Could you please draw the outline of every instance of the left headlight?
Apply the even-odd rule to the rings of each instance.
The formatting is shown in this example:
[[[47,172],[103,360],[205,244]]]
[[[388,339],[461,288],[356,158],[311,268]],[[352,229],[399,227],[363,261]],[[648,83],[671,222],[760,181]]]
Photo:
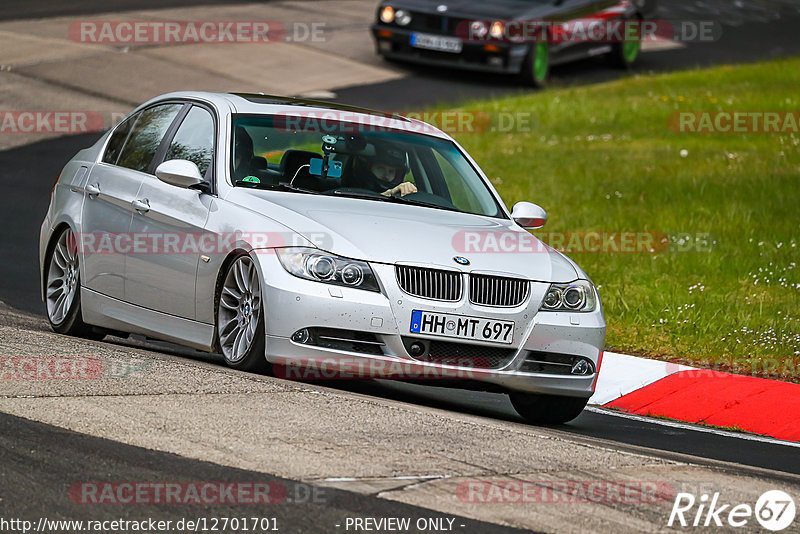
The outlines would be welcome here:
[[[380,20],[387,24],[392,23],[395,19],[395,11],[393,7],[389,6],[386,6],[380,9]]]
[[[376,292],[380,291],[375,275],[369,265],[365,262],[341,257],[315,249],[301,248],[282,248],[276,250],[280,262],[286,271],[293,275],[303,279]]]
[[[597,306],[597,298],[595,289],[592,283],[587,280],[577,280],[573,282],[564,284],[554,283],[550,285],[540,308],[540,311],[590,312],[594,311]]]

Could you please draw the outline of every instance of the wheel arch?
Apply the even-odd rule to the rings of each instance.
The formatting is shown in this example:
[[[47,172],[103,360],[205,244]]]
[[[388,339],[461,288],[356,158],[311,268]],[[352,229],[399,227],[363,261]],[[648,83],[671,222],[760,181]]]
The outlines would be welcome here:
[[[69,221],[65,220],[61,220],[54,225],[50,232],[42,261],[40,272],[40,296],[43,303],[46,297],[47,272],[49,268],[50,257],[55,246],[56,241],[61,232],[69,228],[74,234],[76,231],[73,224]],[[79,268],[83,269],[83,262],[79,262]]]

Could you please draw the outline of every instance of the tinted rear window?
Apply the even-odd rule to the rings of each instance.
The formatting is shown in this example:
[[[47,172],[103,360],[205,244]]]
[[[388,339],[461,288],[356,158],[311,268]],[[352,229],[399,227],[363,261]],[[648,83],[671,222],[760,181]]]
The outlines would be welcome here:
[[[152,107],[143,111],[123,149],[117,165],[146,173],[165,134],[181,109],[182,104],[165,104]]]
[[[115,129],[110,138],[102,161],[106,163],[116,164],[120,153],[130,130],[140,113],[137,113],[127,118]]]

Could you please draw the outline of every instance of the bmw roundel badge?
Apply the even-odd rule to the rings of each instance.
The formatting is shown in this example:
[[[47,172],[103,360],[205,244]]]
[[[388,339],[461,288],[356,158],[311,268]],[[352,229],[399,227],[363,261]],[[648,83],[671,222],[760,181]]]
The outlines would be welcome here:
[[[467,258],[459,256],[457,256],[452,259],[456,262],[461,265],[468,265],[471,263],[470,262]]]

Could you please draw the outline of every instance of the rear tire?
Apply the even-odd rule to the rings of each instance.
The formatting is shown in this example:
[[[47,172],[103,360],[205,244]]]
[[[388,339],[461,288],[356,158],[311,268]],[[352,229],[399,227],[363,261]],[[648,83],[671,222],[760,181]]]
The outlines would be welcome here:
[[[267,373],[272,369],[265,356],[265,336],[263,303],[258,272],[251,257],[243,253],[232,261],[221,281],[217,297],[216,329],[219,345],[227,365],[234,369],[259,373]]]
[[[514,392],[509,394],[511,402],[517,412],[529,423],[536,424],[552,425],[565,423],[579,416],[588,402],[588,398],[582,398],[535,394]]]
[[[641,50],[641,21],[637,18],[621,21],[626,25],[624,33],[625,37],[623,42],[613,43],[611,52],[608,53],[606,57],[611,65],[617,68],[626,69],[630,69],[639,57]]]
[[[524,61],[520,76],[523,83],[529,86],[537,88],[542,88],[546,86],[549,80],[550,68],[550,49],[548,41],[546,40],[538,40],[533,43]]]
[[[105,338],[105,332],[85,323],[82,318],[80,294],[81,290],[79,258],[77,243],[71,229],[67,227],[58,234],[49,249],[45,262],[46,268],[45,303],[48,320],[52,329],[56,332],[61,334],[99,340]]]

